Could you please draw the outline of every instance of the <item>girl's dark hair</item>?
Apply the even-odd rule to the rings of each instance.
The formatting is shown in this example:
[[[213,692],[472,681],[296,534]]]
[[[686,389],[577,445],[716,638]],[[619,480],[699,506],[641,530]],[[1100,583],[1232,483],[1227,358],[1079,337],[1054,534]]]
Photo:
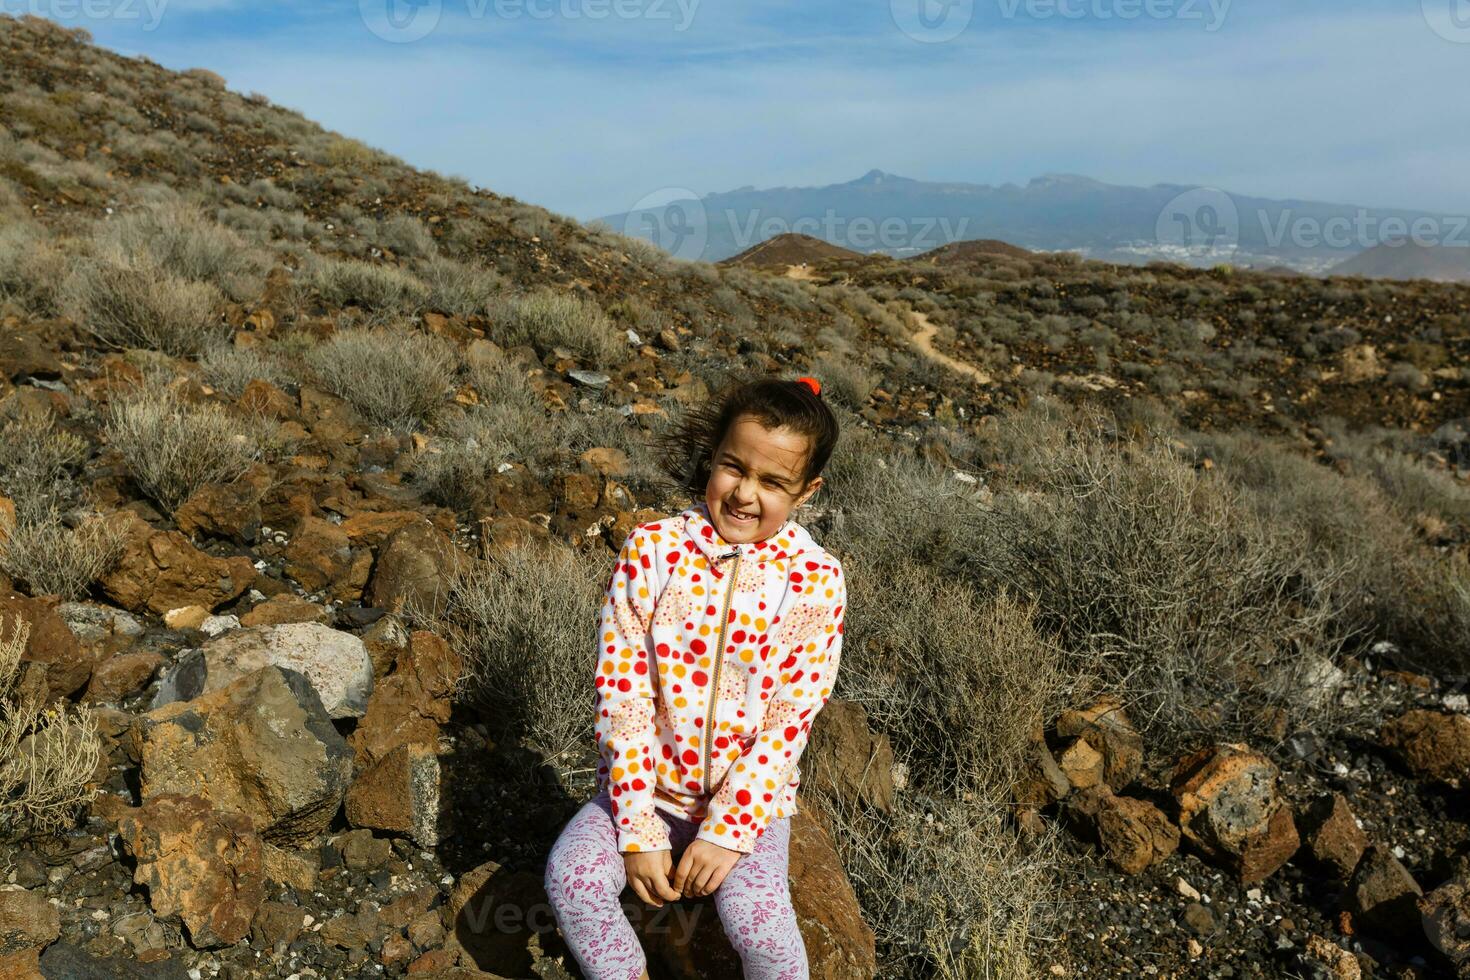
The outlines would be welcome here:
[[[713,455],[736,420],[749,415],[769,430],[785,427],[808,438],[809,450],[802,478],[804,488],[826,467],[840,434],[837,420],[821,395],[805,382],[768,377],[755,381],[733,381],[707,402],[687,410],[677,424],[654,439],[664,471],[683,488],[699,496],[703,494],[710,477]]]

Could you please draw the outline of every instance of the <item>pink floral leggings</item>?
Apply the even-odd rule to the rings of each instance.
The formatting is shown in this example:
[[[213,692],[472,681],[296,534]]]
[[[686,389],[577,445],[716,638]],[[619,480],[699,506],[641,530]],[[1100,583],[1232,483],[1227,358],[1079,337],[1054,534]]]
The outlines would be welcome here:
[[[549,855],[544,884],[562,934],[587,980],[636,980],[646,968],[646,957],[619,901],[627,880],[606,790],[580,808],[560,834]],[[745,980],[808,980],[807,956],[790,898],[788,874],[789,818],[773,819],[751,853],[739,859],[712,896],[725,932],[742,961]],[[659,811],[669,829],[674,865],[697,833],[699,824]]]

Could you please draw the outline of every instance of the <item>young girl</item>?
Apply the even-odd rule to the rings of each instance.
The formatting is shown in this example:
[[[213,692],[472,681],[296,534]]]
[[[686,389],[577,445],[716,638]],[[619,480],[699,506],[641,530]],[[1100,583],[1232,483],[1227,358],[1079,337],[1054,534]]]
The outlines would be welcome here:
[[[796,811],[798,763],[814,719],[830,697],[840,658],[846,589],[842,567],[789,515],[816,492],[839,431],[815,378],[767,379],[736,386],[717,401],[694,410],[663,444],[693,466],[670,466],[701,500],[677,515],[638,525],[621,548],[603,601],[595,679],[595,727],[600,756],[597,796],[577,811],[548,856],[545,884],[559,927],[588,980],[630,980],[647,976],[645,956],[618,900],[625,885],[649,905],[710,894],[748,980],[807,978],[807,958],[790,900],[787,871],[790,818]]]

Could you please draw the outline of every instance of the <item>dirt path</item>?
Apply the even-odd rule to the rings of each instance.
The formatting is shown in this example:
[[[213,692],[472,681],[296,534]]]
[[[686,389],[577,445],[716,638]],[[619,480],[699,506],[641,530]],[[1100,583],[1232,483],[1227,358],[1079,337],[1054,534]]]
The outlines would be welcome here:
[[[919,329],[911,338],[916,347],[927,357],[956,371],[969,375],[981,384],[990,384],[993,380],[990,375],[980,370],[973,365],[956,359],[935,349],[931,342],[939,327],[930,321],[926,313],[915,311],[909,312]]]
[[[807,281],[813,281],[817,280],[817,276],[813,274],[809,268],[804,265],[789,265],[785,273],[785,277],[793,279]]]

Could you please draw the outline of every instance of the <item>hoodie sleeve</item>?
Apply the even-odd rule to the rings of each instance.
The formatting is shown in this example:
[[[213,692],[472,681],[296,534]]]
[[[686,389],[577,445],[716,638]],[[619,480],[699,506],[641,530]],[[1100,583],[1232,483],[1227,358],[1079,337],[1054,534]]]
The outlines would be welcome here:
[[[651,647],[650,632],[658,588],[655,576],[654,547],[641,530],[636,527],[622,546],[602,603],[595,684],[596,694],[595,733],[603,767],[609,772],[609,792],[620,852],[670,850],[667,828],[654,807],[656,742],[654,689],[651,679],[656,668]]]
[[[778,682],[768,702],[763,726],[714,792],[697,837],[729,849],[749,854],[774,815],[773,798],[789,783],[807,742],[812,723],[830,697],[840,661],[846,593],[845,578],[839,562],[829,556],[807,574],[817,580],[812,601],[794,607],[788,654],[779,666]]]

